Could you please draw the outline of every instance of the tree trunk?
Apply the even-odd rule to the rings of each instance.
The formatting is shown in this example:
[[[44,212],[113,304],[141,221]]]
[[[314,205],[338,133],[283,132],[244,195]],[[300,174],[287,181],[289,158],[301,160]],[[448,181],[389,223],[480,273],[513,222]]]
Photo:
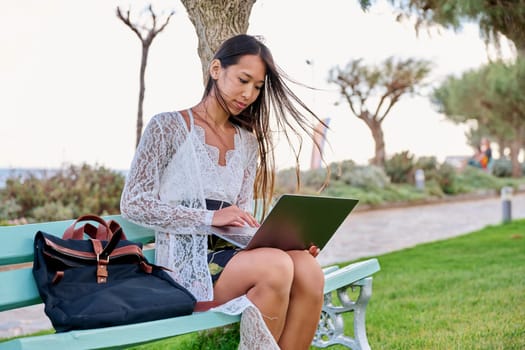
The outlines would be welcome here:
[[[136,143],[135,147],[137,148],[142,134],[143,122],[143,103],[145,95],[145,72],[147,64],[149,45],[144,45],[143,43],[142,49],[142,53],[140,73],[140,84],[139,91],[138,110],[136,128]]]
[[[198,54],[201,60],[203,79],[207,78],[208,65],[212,59],[214,54],[222,42],[233,35],[244,34],[247,32],[252,7],[256,0],[181,0],[196,30],[198,38]]]
[[[522,140],[519,136],[515,140],[511,141],[510,146],[510,156],[512,167],[512,177],[517,178],[521,177],[522,176],[522,172],[521,165],[519,161],[519,153],[521,149]]]
[[[384,134],[382,130],[382,126],[380,122],[373,118],[361,117],[361,118],[366,124],[369,128],[372,134],[375,144],[375,154],[371,164],[384,168],[386,157],[384,137]]]
[[[371,129],[372,133],[375,143],[375,156],[372,163],[377,166],[384,168],[386,159],[384,136],[381,126],[382,125],[378,123],[374,123],[378,125],[376,125]]]

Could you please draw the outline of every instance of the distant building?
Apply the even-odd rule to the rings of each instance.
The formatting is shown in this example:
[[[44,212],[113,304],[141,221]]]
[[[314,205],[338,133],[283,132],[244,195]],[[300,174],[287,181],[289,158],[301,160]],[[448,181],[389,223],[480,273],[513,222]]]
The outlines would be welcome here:
[[[311,158],[311,162],[310,169],[319,169],[322,165],[322,156],[325,144],[325,140],[327,131],[327,127],[330,121],[330,118],[325,118],[322,123],[320,123],[316,126],[314,134],[314,142],[312,150]],[[316,143],[319,145],[319,149],[317,148]]]

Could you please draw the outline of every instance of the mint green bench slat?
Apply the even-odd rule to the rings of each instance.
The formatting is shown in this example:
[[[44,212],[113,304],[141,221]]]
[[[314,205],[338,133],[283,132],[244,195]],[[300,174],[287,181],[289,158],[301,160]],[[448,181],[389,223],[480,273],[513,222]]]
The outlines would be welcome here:
[[[4,311],[22,307],[41,303],[42,301],[39,294],[33,277],[31,268],[24,268],[0,272],[0,285],[2,286],[0,289],[0,311]]]
[[[154,340],[211,328],[224,326],[234,323],[239,322],[240,317],[211,312],[203,312],[190,315],[144,323],[96,329],[90,330],[72,331],[65,333],[59,333],[33,337],[18,338],[5,343],[0,343],[0,348],[5,350],[16,349],[32,350],[53,349],[66,349],[70,350],[79,349],[91,349],[128,346]]]
[[[349,285],[351,283],[357,282],[367,276],[370,276],[381,269],[377,259],[369,259],[364,261],[354,263],[333,271],[326,275],[325,282],[324,292],[327,293]]]
[[[380,270],[379,262],[374,258],[348,265],[342,268],[334,265],[324,268],[325,278],[325,301],[317,333],[312,345],[323,347],[340,344],[355,350],[365,350],[370,349],[366,335],[365,320],[365,310],[371,294],[372,275]],[[0,349],[89,349],[113,347],[119,348],[206,329],[218,327],[238,322],[241,317],[226,315],[209,311],[175,318],[122,326],[36,336],[29,336],[0,343]],[[34,234],[39,230],[59,236],[74,220],[17,226],[0,227],[0,244],[13,241],[9,249],[0,247],[0,254],[9,253],[8,257],[0,255],[0,266],[23,262],[31,262],[33,257],[32,248]],[[32,275],[31,267],[25,267],[9,270],[0,270],[0,311],[10,310],[26,306],[42,303]],[[154,240],[153,231],[131,223],[117,215],[104,217],[115,220],[120,223],[129,239],[148,243]],[[353,311],[354,323],[354,337],[345,335],[342,316]],[[359,295],[354,302],[347,292],[349,288],[359,288]],[[149,261],[154,262],[154,250],[148,247],[143,251]]]

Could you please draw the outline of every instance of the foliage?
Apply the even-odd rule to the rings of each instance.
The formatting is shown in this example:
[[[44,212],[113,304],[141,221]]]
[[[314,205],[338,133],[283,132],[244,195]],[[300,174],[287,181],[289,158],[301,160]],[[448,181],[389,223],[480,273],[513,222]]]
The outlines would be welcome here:
[[[499,190],[502,186],[502,181],[483,170],[475,167],[466,167],[463,172],[456,175],[456,185],[461,188],[462,188],[462,192],[472,192],[478,190]]]
[[[387,174],[390,178],[393,183],[413,183],[414,165],[414,156],[408,151],[405,151],[395,154],[385,161],[385,170]]]
[[[419,202],[473,192],[490,192],[498,191],[505,186],[515,187],[525,184],[525,178],[512,179],[508,177],[497,177],[480,169],[470,167],[460,170],[447,163],[439,163],[435,157],[429,156],[417,158],[403,151],[387,160],[386,167],[389,175],[382,169],[374,165],[362,166],[351,160],[330,163],[330,180],[327,186],[319,193],[320,185],[325,179],[327,173],[325,169],[310,170],[301,172],[301,187],[298,192],[305,194],[318,194],[338,197],[355,198],[359,199],[361,205],[379,206],[388,203],[396,203]],[[295,169],[286,169],[277,173],[277,195],[288,192],[297,193]],[[423,169],[425,177],[425,186],[423,192],[414,186],[413,176],[415,169]],[[395,176],[405,179],[397,184],[389,179]]]
[[[525,5],[524,1],[508,0],[501,0],[495,1],[479,0],[389,0],[399,10],[398,19],[416,18],[415,26],[416,30],[430,27],[437,24],[456,30],[460,29],[463,23],[474,21],[479,24],[480,32],[487,42],[491,42],[499,46],[501,34],[511,40],[520,51],[525,50]],[[359,0],[362,8],[367,10],[371,5],[371,0]]]
[[[389,185],[390,181],[382,168],[372,165],[366,166],[358,165],[351,160],[347,160],[340,162],[336,162],[329,164],[330,172],[330,176],[327,180],[327,169],[316,169],[300,172],[300,182],[301,186],[299,192],[306,194],[312,194],[320,192],[328,180],[328,187],[333,186],[334,183],[340,183],[354,187],[364,189],[379,189],[384,188]],[[290,168],[279,171],[276,177],[276,193],[293,193],[297,192],[297,176],[295,168]]]
[[[501,177],[510,177],[512,174],[512,166],[511,161],[507,158],[505,158],[495,159],[492,168],[492,173],[494,176]]]
[[[275,191],[278,193],[295,193],[297,190],[297,177],[298,175],[295,168],[290,168],[279,171],[275,180]]]
[[[2,202],[2,206],[0,206],[0,225],[5,224],[9,221],[7,220],[13,220],[19,217],[18,214],[21,210],[21,206],[17,203],[16,199],[12,198],[1,198],[4,196],[0,196],[1,202]]]
[[[24,217],[36,221],[44,221],[70,219],[88,213],[100,215],[115,214],[119,213],[120,196],[124,185],[124,175],[102,167],[95,166],[93,167],[85,164],[78,166],[72,165],[51,173],[30,173],[26,178],[16,177],[7,179],[5,188],[0,189],[0,197],[4,203],[9,204],[2,210],[0,218],[9,220]]]
[[[390,182],[388,178],[382,168],[372,165],[367,166],[358,166],[354,167],[351,171],[346,172],[342,174],[340,180],[347,185],[367,190],[368,189],[382,189],[387,187]]]
[[[343,174],[349,172],[357,166],[357,165],[353,160],[349,159],[350,160],[345,160],[338,162],[334,162],[329,165],[331,169],[331,179],[335,180],[339,180]]]
[[[327,176],[327,169],[313,169],[313,170],[301,172],[301,184],[310,188],[316,192],[322,189],[326,184],[329,179]]]
[[[348,198],[354,198],[359,199],[360,205],[380,206],[386,203],[392,203],[410,200],[422,199],[424,195],[411,186],[402,185],[394,186],[388,186],[379,190],[371,190],[362,188],[352,187],[340,182],[334,182],[321,193],[323,195]]]
[[[415,161],[414,169],[419,169],[423,170],[425,178],[425,183],[428,188],[430,182],[434,181],[435,183],[439,182],[440,176],[439,170],[442,165],[438,163],[436,157],[432,156],[422,156]]]
[[[426,173],[430,172],[435,171],[438,169],[439,165],[437,160],[436,157],[432,156],[422,156],[417,159],[414,166],[415,168],[424,170]]]
[[[390,184],[390,180],[382,168],[372,165],[365,166],[356,164],[351,160],[336,162],[329,165],[331,169],[331,180],[339,181],[347,185],[363,189],[380,189],[384,188]]]
[[[457,176],[456,169],[452,166],[448,164],[442,164],[439,169],[437,173],[437,179],[436,179],[438,183],[440,188],[442,189],[445,194],[452,194],[461,193],[462,191],[460,187],[458,187],[456,182]]]
[[[450,76],[437,88],[433,91],[432,99],[438,110],[446,115],[451,120],[458,123],[464,123],[468,121],[475,121],[479,128],[504,144],[510,147],[510,155],[513,166],[513,176],[520,177],[518,158],[519,149],[524,148],[525,138],[525,100],[523,93],[525,86],[525,58],[510,64],[503,62],[494,62],[481,68],[465,72],[458,78]]]

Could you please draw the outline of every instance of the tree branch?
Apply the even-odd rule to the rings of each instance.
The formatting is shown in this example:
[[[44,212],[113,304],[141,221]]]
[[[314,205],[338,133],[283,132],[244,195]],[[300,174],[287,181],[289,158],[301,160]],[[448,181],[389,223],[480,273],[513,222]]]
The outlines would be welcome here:
[[[144,40],[139,30],[131,23],[130,18],[130,10],[128,9],[126,13],[126,17],[124,17],[120,8],[121,7],[117,7],[116,11],[117,17],[135,33],[143,43]]]
[[[157,34],[163,31],[169,23],[170,19],[175,13],[175,11],[171,11],[160,26],[157,29],[157,22],[158,18],[153,9],[151,3],[148,7],[148,11],[150,15],[152,20],[152,24],[151,28],[137,24],[131,23],[130,14],[130,10],[126,11],[126,16],[123,15],[119,6],[116,10],[117,17],[133,31],[139,38],[144,46],[149,46]],[[144,32],[148,33],[145,36],[143,33]]]

